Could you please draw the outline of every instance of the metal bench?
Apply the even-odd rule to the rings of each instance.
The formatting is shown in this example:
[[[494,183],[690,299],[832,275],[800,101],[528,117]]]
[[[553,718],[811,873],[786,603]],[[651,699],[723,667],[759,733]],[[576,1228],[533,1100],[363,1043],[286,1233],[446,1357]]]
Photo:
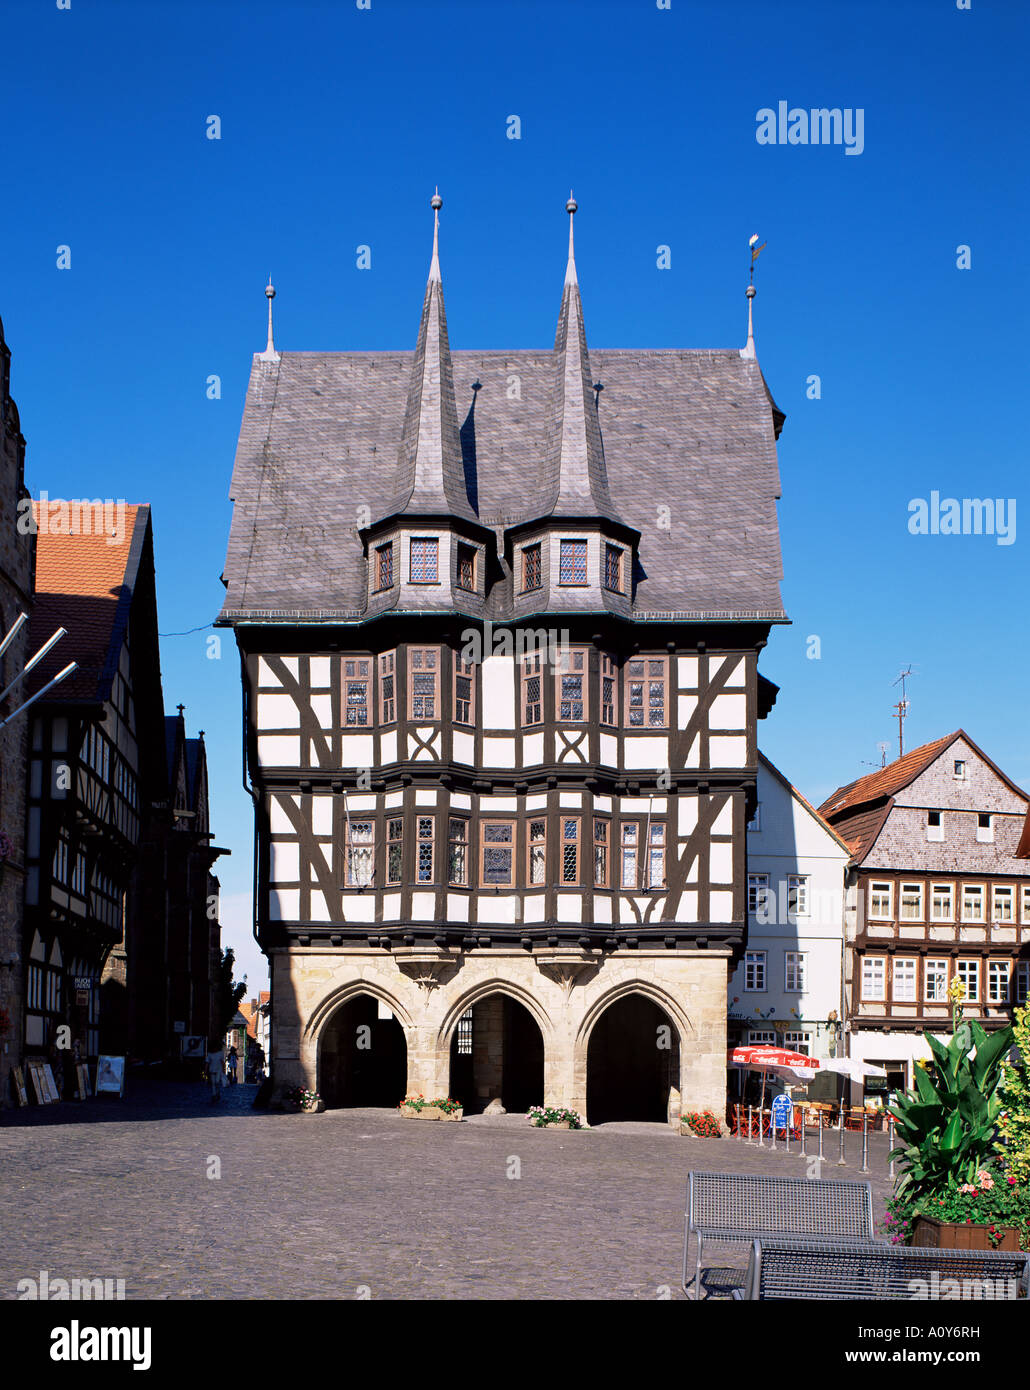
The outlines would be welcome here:
[[[870,1182],[789,1178],[690,1171],[688,1178],[687,1205],[682,1287],[688,1295],[689,1245],[691,1233],[696,1237],[697,1247],[694,1280],[695,1298],[700,1299],[702,1254],[705,1241],[749,1244],[757,1237],[792,1237],[810,1240],[870,1241],[874,1240],[872,1197]]]
[[[800,1241],[758,1237],[753,1242],[745,1284],[731,1291],[732,1298],[752,1301],[791,1300],[901,1300],[932,1301],[956,1299],[995,1301],[1026,1298],[1030,1287],[1030,1255],[1024,1252],[988,1252],[912,1247],[876,1242]]]

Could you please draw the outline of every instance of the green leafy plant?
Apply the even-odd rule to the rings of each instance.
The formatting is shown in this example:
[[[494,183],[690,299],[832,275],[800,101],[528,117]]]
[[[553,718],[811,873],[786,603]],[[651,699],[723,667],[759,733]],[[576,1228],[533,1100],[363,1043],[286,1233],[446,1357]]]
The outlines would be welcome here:
[[[947,1045],[928,1033],[924,1034],[934,1057],[932,1064],[914,1069],[915,1089],[902,1095],[890,1110],[896,1119],[898,1145],[888,1157],[900,1160],[902,1171],[895,1193],[902,1198],[908,1192],[914,1202],[929,1194],[939,1195],[973,1181],[978,1170],[987,1164],[994,1152],[1002,1101],[998,1093],[1002,1077],[1001,1060],[1014,1042],[1010,1026],[989,1034],[976,1021],[956,1021],[955,1030]]]
[[[998,1151],[1002,1156],[1009,1172],[1015,1176],[1020,1184],[1030,1187],[1030,1003],[1015,1010],[1014,1039],[1020,1054],[1018,1062],[1002,1062],[1003,1077],[998,1093],[1002,1106],[998,1123],[999,1134]]]

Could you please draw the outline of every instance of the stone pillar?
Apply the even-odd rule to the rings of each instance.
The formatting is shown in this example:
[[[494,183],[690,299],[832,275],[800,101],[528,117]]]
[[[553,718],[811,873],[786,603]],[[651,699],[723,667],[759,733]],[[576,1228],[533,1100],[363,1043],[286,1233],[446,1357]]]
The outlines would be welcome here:
[[[492,1100],[501,1098],[502,1092],[504,1037],[503,996],[493,995],[475,1005],[473,1016],[473,1072],[476,1094],[479,1099],[487,1103]]]

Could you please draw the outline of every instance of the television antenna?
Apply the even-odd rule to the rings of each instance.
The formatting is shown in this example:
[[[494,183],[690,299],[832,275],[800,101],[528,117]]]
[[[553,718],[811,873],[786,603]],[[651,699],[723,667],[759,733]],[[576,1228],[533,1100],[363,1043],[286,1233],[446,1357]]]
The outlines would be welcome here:
[[[903,755],[903,722],[907,715],[910,702],[906,697],[906,680],[914,673],[910,667],[902,671],[891,685],[895,687],[901,685],[901,697],[894,707],[898,724],[899,760]]]

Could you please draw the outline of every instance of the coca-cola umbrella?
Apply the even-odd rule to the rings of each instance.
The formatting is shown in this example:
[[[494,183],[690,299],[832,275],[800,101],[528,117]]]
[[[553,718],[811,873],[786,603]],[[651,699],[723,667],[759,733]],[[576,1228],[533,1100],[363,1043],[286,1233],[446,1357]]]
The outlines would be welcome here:
[[[760,1107],[760,1116],[764,1108],[767,1073],[771,1071],[785,1080],[793,1079],[803,1083],[811,1080],[821,1065],[818,1060],[788,1049],[765,1044],[736,1047],[728,1055],[728,1060],[731,1065],[762,1072],[762,1089]]]

